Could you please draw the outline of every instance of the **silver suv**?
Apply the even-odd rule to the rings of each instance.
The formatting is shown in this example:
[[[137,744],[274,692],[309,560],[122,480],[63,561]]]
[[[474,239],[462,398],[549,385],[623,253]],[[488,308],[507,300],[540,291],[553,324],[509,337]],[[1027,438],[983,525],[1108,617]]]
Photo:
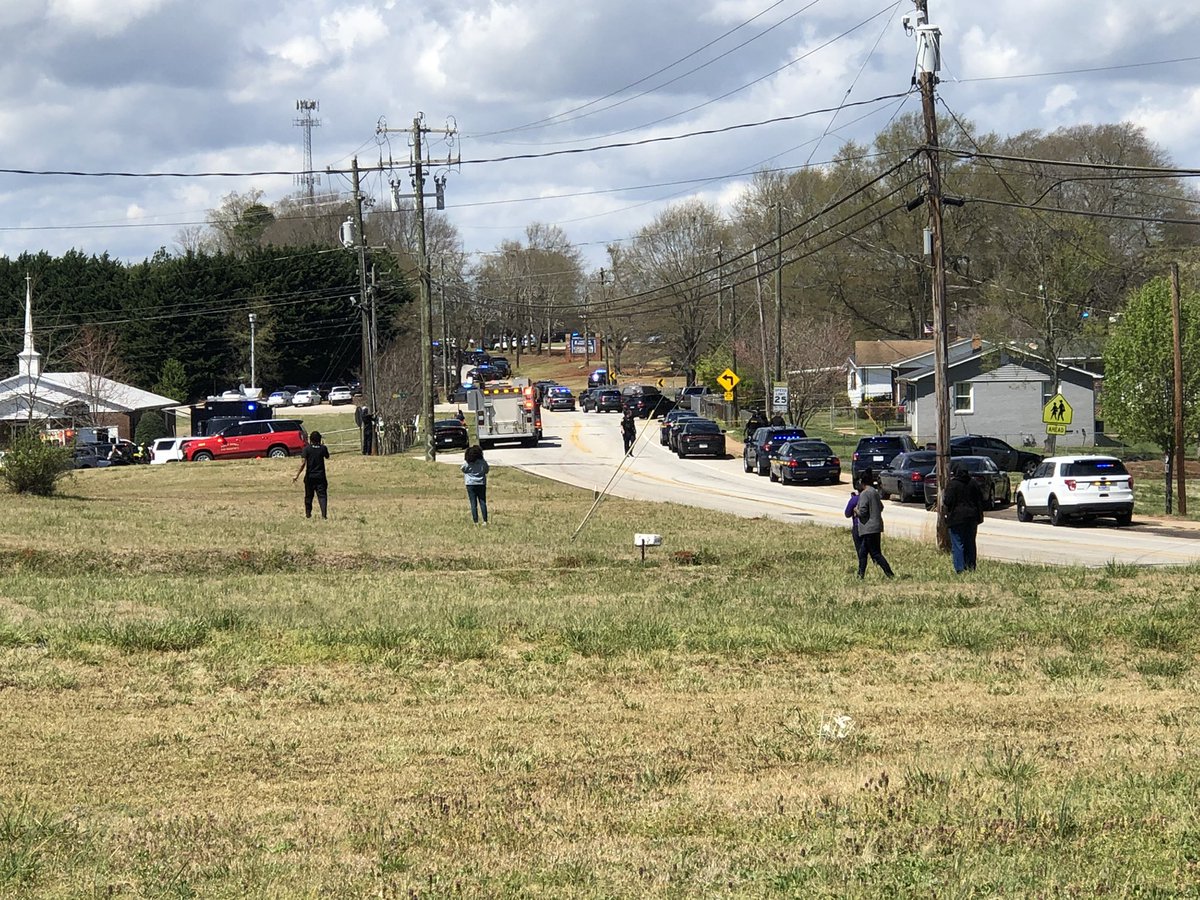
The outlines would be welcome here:
[[[1043,460],[1019,485],[1016,497],[1017,518],[1023,522],[1029,522],[1038,514],[1047,515],[1055,526],[1061,525],[1070,519],[1090,520],[1102,516],[1114,517],[1119,527],[1131,524],[1134,502],[1133,479],[1121,460],[1110,456],[1088,455],[1054,457]]]

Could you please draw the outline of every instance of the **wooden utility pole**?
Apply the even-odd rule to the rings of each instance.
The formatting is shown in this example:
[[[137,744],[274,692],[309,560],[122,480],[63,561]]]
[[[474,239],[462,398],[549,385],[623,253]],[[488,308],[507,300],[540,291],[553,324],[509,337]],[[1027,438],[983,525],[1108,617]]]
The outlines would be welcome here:
[[[357,157],[352,158],[352,187],[354,203],[355,228],[354,243],[358,258],[359,292],[359,306],[361,313],[362,340],[361,345],[361,370],[364,393],[372,405],[372,412],[378,416],[378,410],[374,408],[375,403],[374,366],[371,354],[371,330],[370,307],[368,296],[366,258],[366,240],[363,215],[363,199]]]
[[[782,220],[782,199],[776,203],[777,220],[776,243],[775,289],[777,307],[776,308],[775,331],[776,344],[775,365],[775,383],[782,383],[782,237],[783,233]]]
[[[438,133],[452,137],[457,133],[455,128],[433,129],[424,125],[423,114],[414,118],[411,130],[412,150],[411,160],[413,195],[401,195],[397,189],[397,183],[393,181],[393,197],[397,204],[402,196],[413,198],[417,232],[417,258],[420,293],[419,310],[421,341],[420,365],[422,386],[422,398],[420,418],[420,431],[424,438],[426,461],[436,461],[436,449],[433,425],[434,419],[434,387],[432,346],[433,334],[432,293],[430,264],[427,250],[424,193],[426,167],[458,165],[460,158],[450,158],[434,161],[425,157],[422,148],[423,136],[430,133]],[[437,208],[444,209],[444,176],[435,176]],[[403,130],[381,125],[376,130],[380,134]]]
[[[943,499],[950,477],[950,423],[947,342],[945,266],[938,134],[935,103],[937,72],[940,67],[940,31],[928,25],[927,0],[913,0],[919,14],[915,30],[918,42],[917,67],[926,137],[928,226],[931,238],[930,259],[932,270],[932,307],[934,339],[934,383],[937,425],[936,448],[936,470],[938,486],[937,519],[937,543],[941,550],[949,549],[949,535]]]
[[[1187,511],[1185,466],[1186,461],[1184,429],[1183,365],[1182,358],[1181,297],[1178,263],[1171,263],[1172,326],[1173,336],[1173,365],[1174,385],[1173,408],[1174,415],[1173,464],[1175,468],[1179,511],[1180,515],[1186,515]]]

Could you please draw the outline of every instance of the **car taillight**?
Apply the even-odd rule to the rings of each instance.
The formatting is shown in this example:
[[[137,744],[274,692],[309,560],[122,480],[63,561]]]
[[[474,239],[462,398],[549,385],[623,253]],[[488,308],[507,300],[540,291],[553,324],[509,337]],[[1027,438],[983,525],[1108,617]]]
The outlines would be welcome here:
[[[919,482],[923,481],[923,475],[919,472],[914,472],[911,477],[912,482]]]
[[[1068,489],[1068,490],[1073,491],[1076,489],[1077,483],[1076,479],[1064,479],[1064,482]]]
[[[791,468],[795,468],[799,465],[798,464],[796,460],[790,460],[788,463],[788,467]]]
[[[840,466],[840,458],[835,456],[829,458],[830,465],[836,465]]]
[[[1130,491],[1132,491],[1134,487],[1134,479],[1131,474],[1128,479],[1128,483]]]
[[[859,454],[858,451],[854,451],[852,456],[852,460],[856,462],[859,458]]]

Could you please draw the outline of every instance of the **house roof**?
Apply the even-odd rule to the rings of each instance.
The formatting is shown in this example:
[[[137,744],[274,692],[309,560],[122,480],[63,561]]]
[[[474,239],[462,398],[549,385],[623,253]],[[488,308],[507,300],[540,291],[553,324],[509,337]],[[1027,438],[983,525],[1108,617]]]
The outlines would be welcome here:
[[[853,362],[857,367],[885,366],[926,353],[932,352],[934,348],[934,340],[877,340],[873,341],[855,341]]]
[[[0,381],[0,420],[23,420],[30,417],[31,409],[34,418],[45,418],[63,415],[63,408],[74,403],[86,404],[90,412],[99,414],[126,413],[141,410],[165,408],[178,405],[173,399],[101,376],[95,376],[85,372],[43,373],[35,377],[22,373]]]
[[[1009,344],[1000,346],[996,348],[1004,353],[1022,357],[1038,365],[1049,368],[1049,361],[1018,346]],[[898,376],[897,380],[903,382],[915,382],[934,377],[934,366],[926,366]],[[1102,380],[1103,376],[1085,369],[1072,366],[1060,365],[1059,370],[1077,373],[1098,380]],[[954,360],[950,360],[947,365],[948,370],[978,359],[978,355],[973,355]],[[1002,361],[997,365],[1004,365]]]

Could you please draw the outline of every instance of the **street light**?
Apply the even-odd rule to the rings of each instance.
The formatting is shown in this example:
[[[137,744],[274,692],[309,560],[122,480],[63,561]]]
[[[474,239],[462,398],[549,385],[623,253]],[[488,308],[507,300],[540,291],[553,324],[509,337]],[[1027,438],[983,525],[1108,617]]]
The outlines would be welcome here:
[[[255,347],[255,340],[256,312],[249,313],[250,335],[250,386],[252,390],[256,387]]]

